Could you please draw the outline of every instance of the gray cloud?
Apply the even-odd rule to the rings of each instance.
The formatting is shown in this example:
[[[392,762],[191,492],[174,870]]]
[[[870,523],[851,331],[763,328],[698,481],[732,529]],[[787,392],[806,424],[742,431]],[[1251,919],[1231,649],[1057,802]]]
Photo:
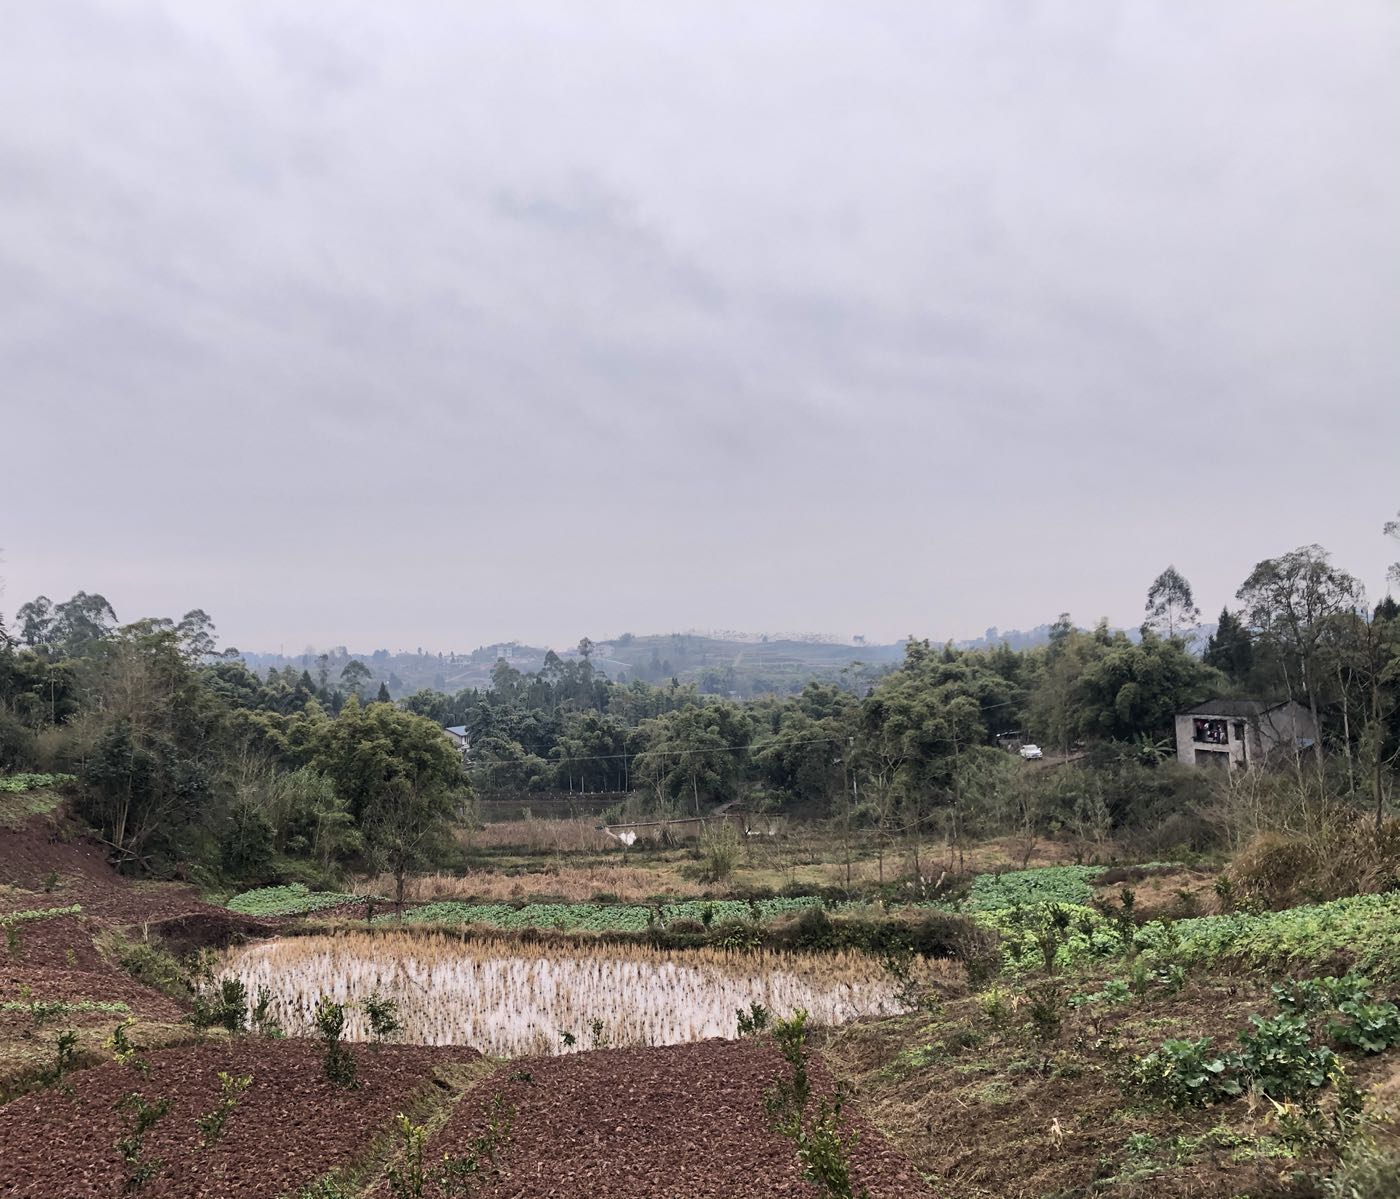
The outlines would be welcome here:
[[[1400,14],[1379,0],[1327,7],[1255,0],[1203,3],[541,4],[525,6],[54,0],[9,6],[0,63],[0,434],[7,443],[0,509],[8,610],[40,591],[105,590],[123,616],[206,606],[235,643],[468,646],[506,636],[551,641],[692,626],[964,635],[1073,613],[1133,623],[1151,575],[1173,560],[1214,610],[1257,558],[1317,539],[1379,590],[1400,462],[1400,157]]]

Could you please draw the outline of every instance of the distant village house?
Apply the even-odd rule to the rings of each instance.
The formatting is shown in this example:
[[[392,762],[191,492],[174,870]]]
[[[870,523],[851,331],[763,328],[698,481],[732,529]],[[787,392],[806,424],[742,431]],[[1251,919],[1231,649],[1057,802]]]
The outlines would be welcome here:
[[[1313,753],[1318,745],[1318,732],[1311,711],[1294,701],[1269,701],[1242,699],[1218,699],[1202,703],[1175,716],[1177,759],[1186,765],[1230,770],[1291,760],[1295,755]]]
[[[466,758],[470,748],[470,735],[466,726],[461,726],[450,726],[444,727],[444,733],[452,741],[455,748]]]

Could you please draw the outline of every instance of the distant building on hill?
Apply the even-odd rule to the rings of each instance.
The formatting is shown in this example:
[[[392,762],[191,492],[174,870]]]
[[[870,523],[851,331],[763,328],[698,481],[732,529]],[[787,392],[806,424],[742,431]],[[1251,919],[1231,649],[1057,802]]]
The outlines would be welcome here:
[[[1229,770],[1277,763],[1292,759],[1296,753],[1310,754],[1318,751],[1318,731],[1311,712],[1293,700],[1273,701],[1241,699],[1215,699],[1195,706],[1175,716],[1177,759],[1186,765]]]
[[[465,757],[470,752],[470,735],[466,726],[446,726],[443,731],[453,743],[455,748]]]

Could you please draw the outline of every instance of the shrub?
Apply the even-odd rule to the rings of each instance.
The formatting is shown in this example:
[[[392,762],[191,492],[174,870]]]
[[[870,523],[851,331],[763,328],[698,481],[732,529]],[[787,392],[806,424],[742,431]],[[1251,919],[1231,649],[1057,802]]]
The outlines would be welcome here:
[[[1004,1028],[1011,1018],[1012,1006],[1008,993],[1002,987],[991,987],[978,998],[983,1015],[994,1028]]]
[[[251,1022],[259,1035],[273,1039],[282,1037],[283,1031],[280,1022],[272,1012],[273,994],[268,987],[259,987],[255,1003],[251,1012]]]
[[[216,1021],[232,1035],[237,1036],[247,1031],[247,998],[246,987],[241,979],[233,977],[221,980],[216,1010]]]
[[[355,1060],[352,1053],[342,1042],[345,1024],[345,1007],[324,995],[318,1002],[315,1012],[315,1025],[323,1047],[323,1071],[327,1079],[339,1086],[353,1089],[358,1085]]]
[[[1058,1039],[1060,1033],[1065,999],[1060,983],[1051,979],[1040,984],[1028,992],[1029,1002],[1028,1011],[1032,1033],[1036,1040],[1047,1049]]]
[[[807,1013],[799,1009],[790,1019],[776,1021],[773,1030],[774,1041],[791,1071],[791,1078],[776,1078],[765,1097],[765,1107],[776,1131],[793,1142],[806,1180],[831,1199],[869,1199],[865,1188],[855,1191],[850,1171],[850,1152],[856,1141],[855,1136],[843,1133],[840,1126],[843,1101],[840,1088],[832,1102],[820,1101],[814,1114],[808,1115],[811,1092],[807,1063]]]
[[[127,1038],[127,1030],[137,1022],[133,1019],[126,1019],[116,1025],[111,1036],[106,1042],[106,1047],[112,1050],[115,1061],[120,1065],[129,1066],[143,1074],[149,1072],[149,1064],[139,1056],[138,1048]]]
[[[109,933],[104,935],[102,943],[107,952],[115,955],[121,967],[139,981],[181,1001],[188,1001],[192,990],[189,978],[176,957],[160,946],[146,941],[128,941],[115,934]]]
[[[802,948],[818,950],[831,948],[834,944],[834,935],[832,921],[822,908],[809,908],[802,911],[797,917],[794,930],[796,944]]]
[[[741,856],[742,848],[738,832],[731,823],[725,821],[716,826],[708,824],[703,827],[701,838],[701,853],[703,865],[703,875],[706,881],[717,883],[725,881],[731,875]]]
[[[217,1142],[221,1136],[227,1121],[245,1090],[249,1087],[252,1081],[251,1075],[238,1077],[221,1070],[218,1074],[220,1085],[220,1099],[213,1110],[197,1118],[196,1124],[200,1132],[203,1147],[208,1148]]]
[[[1400,1045],[1400,1009],[1391,1001],[1369,1003],[1356,1000],[1346,1000],[1338,1005],[1338,1011],[1349,1019],[1345,1022],[1330,1020],[1327,1025],[1328,1034],[1342,1044],[1369,1054],[1380,1053],[1393,1046]]]
[[[1206,1105],[1242,1093],[1242,1086],[1232,1070],[1233,1062],[1229,1056],[1216,1053],[1209,1038],[1169,1039],[1157,1050],[1139,1060],[1133,1072],[1135,1080],[1148,1095],[1178,1109]]]
[[[402,1029],[397,1003],[392,999],[381,995],[376,991],[363,1001],[363,1006],[368,1017],[371,1032],[376,1040],[382,1040]]]
[[[51,1081],[58,1082],[73,1067],[78,1041],[78,1033],[69,1028],[58,1035],[55,1045],[55,1060],[50,1075]]]
[[[1326,1046],[1313,1046],[1307,1020],[1301,1015],[1284,1013],[1270,1019],[1256,1015],[1249,1017],[1253,1029],[1241,1033],[1239,1038],[1243,1048],[1239,1061],[1240,1068],[1265,1094],[1277,1099],[1297,1098],[1321,1086],[1336,1076],[1339,1069],[1335,1053]]]
[[[439,1166],[432,1171],[431,1178],[445,1199],[466,1199],[488,1172],[496,1168],[501,1147],[509,1137],[514,1117],[514,1111],[499,1094],[493,1096],[486,1108],[486,1131],[468,1142],[467,1152],[457,1156],[446,1155]]]
[[[1384,821],[1378,833],[1372,816],[1347,807],[1333,806],[1313,815],[1310,832],[1281,833],[1269,832],[1256,836],[1238,856],[1228,872],[1233,893],[1247,903],[1275,909],[1357,895],[1382,893],[1400,888],[1400,818]]]
[[[171,1100],[165,1097],[149,1103],[140,1092],[132,1092],[123,1097],[116,1105],[117,1109],[132,1112],[132,1125],[125,1135],[115,1143],[123,1161],[125,1173],[123,1192],[128,1194],[137,1190],[159,1171],[164,1163],[159,1159],[145,1159],[143,1154],[144,1137],[155,1124],[167,1114],[171,1106]]]
[[[1327,1199],[1398,1199],[1400,1193],[1400,1145],[1384,1142],[1368,1132],[1362,1132],[1347,1146],[1335,1171],[1323,1183],[1323,1192]]]
[[[761,1003],[754,1001],[750,1003],[747,1013],[744,1009],[737,1009],[738,1036],[742,1037],[756,1035],[766,1030],[770,1023],[770,1011]]]
[[[386,1166],[385,1175],[391,1196],[395,1199],[419,1199],[423,1196],[426,1177],[424,1166],[424,1151],[428,1132],[425,1127],[414,1123],[405,1115],[401,1113],[395,1117],[395,1126],[400,1142],[399,1161]]]
[[[327,1176],[301,1187],[296,1193],[294,1199],[355,1199],[354,1194],[340,1183],[334,1176]]]

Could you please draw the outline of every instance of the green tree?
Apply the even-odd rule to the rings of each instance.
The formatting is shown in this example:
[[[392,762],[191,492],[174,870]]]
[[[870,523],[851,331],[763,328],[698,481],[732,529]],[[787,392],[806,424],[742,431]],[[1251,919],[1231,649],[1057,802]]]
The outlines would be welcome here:
[[[372,679],[372,673],[365,665],[357,660],[351,659],[342,670],[340,677],[340,684],[348,696],[359,697],[364,687]]]
[[[1148,590],[1145,608],[1146,618],[1143,627],[1144,632],[1150,630],[1162,636],[1174,639],[1182,629],[1194,626],[1199,620],[1200,612],[1194,602],[1190,584],[1173,565],[1169,565],[1153,582]]]
[[[19,638],[24,645],[37,649],[51,644],[53,637],[52,631],[54,622],[53,603],[48,597],[41,595],[34,600],[21,606],[17,613],[18,629]]]
[[[373,704],[363,708],[353,696],[336,719],[316,722],[309,763],[331,780],[360,828],[366,826],[373,811],[387,801],[383,798],[406,789],[409,793],[433,796],[462,789],[465,783],[458,754],[439,726],[428,720],[388,705]]]
[[[1085,666],[1072,691],[1073,724],[1081,736],[1127,742],[1139,737],[1162,738],[1172,734],[1175,713],[1216,693],[1221,685],[1220,675],[1190,654],[1176,638],[1163,639],[1148,631],[1136,646],[1122,633],[1116,634],[1107,650]]]
[[[103,596],[80,591],[67,601],[54,607],[52,624],[49,630],[51,641],[69,656],[81,655],[110,635],[116,628],[116,616],[110,604]]]
[[[1355,578],[1332,565],[1328,553],[1317,544],[1302,547],[1280,557],[1259,562],[1236,594],[1244,604],[1251,630],[1269,646],[1279,666],[1289,697],[1296,698],[1300,687],[1319,729],[1320,658],[1329,618],[1356,610],[1362,599],[1362,589]]]
[[[1244,623],[1227,608],[1223,608],[1219,618],[1217,629],[1208,640],[1203,656],[1204,664],[1219,670],[1233,683],[1243,683],[1251,674],[1254,667],[1254,645],[1252,635]]]
[[[184,614],[175,628],[184,654],[189,661],[198,664],[219,654],[214,638],[215,628],[214,622],[203,609],[194,609]]]

